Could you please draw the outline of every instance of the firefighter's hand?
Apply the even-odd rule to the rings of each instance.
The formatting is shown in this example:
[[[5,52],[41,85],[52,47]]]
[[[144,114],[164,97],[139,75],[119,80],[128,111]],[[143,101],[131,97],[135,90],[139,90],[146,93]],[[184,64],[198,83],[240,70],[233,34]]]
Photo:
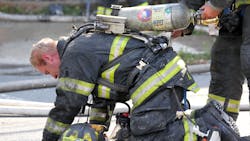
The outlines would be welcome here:
[[[98,132],[100,133],[105,131],[106,127],[106,126],[98,124],[90,124],[90,126]]]
[[[216,18],[220,13],[222,10],[222,9],[215,7],[208,2],[204,4],[200,9],[202,11],[201,16],[201,17],[203,20]]]

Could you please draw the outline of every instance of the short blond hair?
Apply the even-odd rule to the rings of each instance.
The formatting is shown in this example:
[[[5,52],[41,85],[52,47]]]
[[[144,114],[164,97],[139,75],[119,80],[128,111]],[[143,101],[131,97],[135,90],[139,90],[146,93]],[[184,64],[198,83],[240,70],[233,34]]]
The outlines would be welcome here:
[[[51,53],[55,53],[57,50],[56,45],[57,47],[57,41],[50,38],[43,38],[32,46],[30,58],[30,63],[34,66],[38,66],[46,64],[44,60],[42,59],[42,55],[46,53],[48,54]]]

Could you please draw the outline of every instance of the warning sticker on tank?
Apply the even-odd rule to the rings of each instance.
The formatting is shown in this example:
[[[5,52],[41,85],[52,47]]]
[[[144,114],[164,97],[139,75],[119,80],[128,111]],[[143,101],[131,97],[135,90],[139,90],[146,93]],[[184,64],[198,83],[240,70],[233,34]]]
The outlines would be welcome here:
[[[157,8],[153,8],[152,11],[152,19],[153,29],[158,30],[164,30],[165,28],[164,20],[165,18],[165,11],[164,13],[165,8],[163,7],[155,7]]]
[[[146,9],[148,8],[140,10],[137,14],[137,17],[140,21],[145,22],[150,21],[152,16],[152,10],[150,9]]]

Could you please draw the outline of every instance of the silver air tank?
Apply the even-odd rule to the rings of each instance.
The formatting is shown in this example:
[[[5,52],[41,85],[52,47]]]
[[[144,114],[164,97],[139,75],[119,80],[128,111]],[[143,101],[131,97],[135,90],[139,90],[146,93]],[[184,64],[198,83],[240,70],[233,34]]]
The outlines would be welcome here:
[[[127,29],[143,31],[172,31],[176,29],[183,29],[187,27],[192,21],[193,20],[193,16],[190,10],[184,5],[180,3],[172,3],[168,4],[153,5],[145,6],[129,7],[121,8],[119,11],[118,16],[121,17],[126,17],[126,27]]]

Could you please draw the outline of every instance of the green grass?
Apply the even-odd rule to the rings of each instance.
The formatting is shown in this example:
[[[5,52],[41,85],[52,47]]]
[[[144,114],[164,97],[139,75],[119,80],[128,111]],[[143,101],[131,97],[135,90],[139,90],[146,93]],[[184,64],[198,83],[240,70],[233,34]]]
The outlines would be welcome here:
[[[19,7],[12,7],[5,5],[0,7],[0,11],[3,12],[13,14],[24,14],[25,12],[23,11],[25,10]]]
[[[207,63],[210,59],[210,53],[206,52],[205,53],[197,54],[188,53],[183,51],[179,51],[178,53],[181,58],[187,63],[185,64],[191,65],[196,64]]]

